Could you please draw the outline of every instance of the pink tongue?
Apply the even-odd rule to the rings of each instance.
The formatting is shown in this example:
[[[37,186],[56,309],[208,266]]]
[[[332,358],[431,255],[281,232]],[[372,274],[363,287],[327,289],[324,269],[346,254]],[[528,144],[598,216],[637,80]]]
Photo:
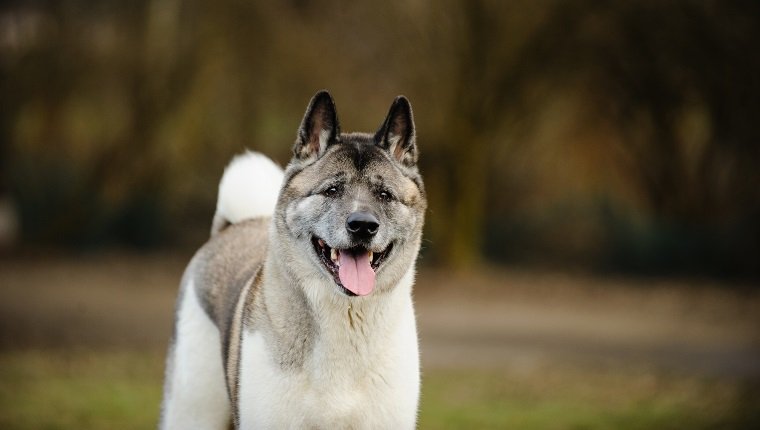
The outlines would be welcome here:
[[[342,284],[345,288],[357,295],[364,296],[371,293],[375,285],[375,273],[371,267],[368,253],[365,252],[358,255],[352,255],[347,252],[339,252],[339,277]]]

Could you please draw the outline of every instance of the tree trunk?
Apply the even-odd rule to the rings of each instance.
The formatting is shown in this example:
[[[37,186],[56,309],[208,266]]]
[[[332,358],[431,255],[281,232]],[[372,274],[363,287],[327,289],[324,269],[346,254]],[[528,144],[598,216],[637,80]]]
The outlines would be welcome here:
[[[452,134],[447,136],[443,146],[447,149],[439,159],[430,161],[425,171],[429,189],[436,190],[436,194],[431,195],[429,204],[430,208],[429,232],[434,253],[438,260],[447,267],[457,270],[467,270],[482,264],[482,238],[484,226],[487,190],[487,178],[488,150],[485,146],[486,139],[473,131],[469,124],[461,123],[452,128]]]

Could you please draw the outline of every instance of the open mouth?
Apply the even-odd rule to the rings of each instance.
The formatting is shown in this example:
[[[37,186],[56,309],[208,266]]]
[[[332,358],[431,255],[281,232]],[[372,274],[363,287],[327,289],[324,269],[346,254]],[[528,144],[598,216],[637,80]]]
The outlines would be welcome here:
[[[373,252],[362,246],[343,249],[330,248],[323,239],[313,236],[312,241],[315,251],[328,272],[332,275],[337,285],[342,288],[343,292],[350,296],[362,296],[370,294],[374,288],[375,282],[375,273],[388,256],[392,248],[392,244],[380,252]]]

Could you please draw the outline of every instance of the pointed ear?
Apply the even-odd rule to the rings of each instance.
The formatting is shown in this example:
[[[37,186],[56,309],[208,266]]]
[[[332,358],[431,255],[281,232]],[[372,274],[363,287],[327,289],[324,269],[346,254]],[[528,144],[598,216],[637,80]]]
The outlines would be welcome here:
[[[293,150],[295,158],[302,160],[319,158],[331,144],[335,143],[339,134],[339,127],[335,105],[331,95],[326,90],[322,90],[313,97],[310,102],[298,131],[297,138]]]
[[[403,96],[398,96],[391,105],[389,112],[383,124],[375,135],[375,140],[377,145],[387,150],[394,159],[406,166],[410,167],[415,165],[417,161],[417,154],[415,130],[411,106],[408,100]]]

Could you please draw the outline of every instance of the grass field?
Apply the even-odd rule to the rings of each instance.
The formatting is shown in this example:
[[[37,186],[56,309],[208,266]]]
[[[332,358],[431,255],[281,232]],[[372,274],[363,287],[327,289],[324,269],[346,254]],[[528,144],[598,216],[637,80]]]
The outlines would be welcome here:
[[[579,430],[760,429],[760,296],[751,289],[726,289],[721,284],[666,280],[661,282],[514,271],[480,272],[478,277],[426,271],[420,275],[415,292],[423,367],[423,379],[419,429],[558,429]],[[164,354],[171,325],[176,286],[186,258],[115,255],[86,259],[0,261],[0,430],[27,429],[155,429],[159,412]]]
[[[540,371],[541,375],[512,373],[502,370],[435,369],[425,373],[419,424],[422,429],[680,429],[751,429],[760,426],[760,405],[757,394],[746,391],[741,385],[713,380],[662,375],[571,369]],[[163,357],[160,353],[69,351],[28,351],[0,354],[0,429],[154,429],[159,411]]]

